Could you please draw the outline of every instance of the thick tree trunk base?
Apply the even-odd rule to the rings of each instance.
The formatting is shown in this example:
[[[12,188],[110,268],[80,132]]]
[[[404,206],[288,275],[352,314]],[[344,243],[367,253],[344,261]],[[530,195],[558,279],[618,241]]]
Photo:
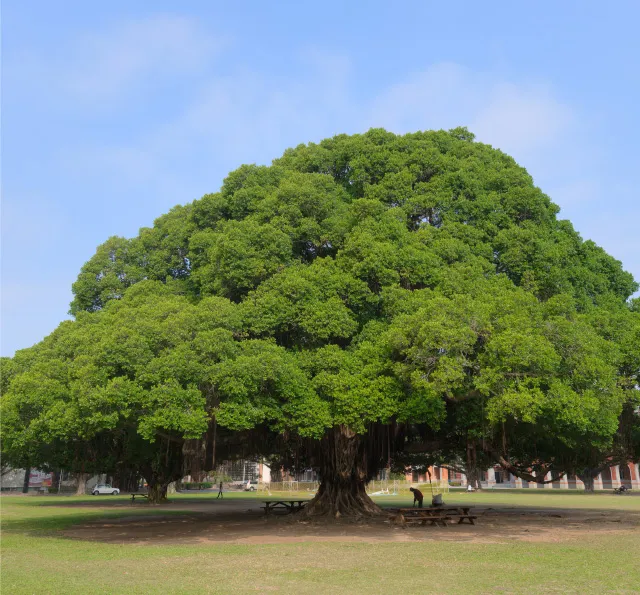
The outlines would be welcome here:
[[[302,516],[306,518],[315,517],[328,517],[336,519],[342,517],[354,518],[376,516],[384,513],[367,494],[363,483],[355,481],[346,485],[323,481],[315,497],[305,507]]]
[[[584,491],[587,493],[595,493],[595,478],[591,476],[579,475],[579,479],[583,482],[584,486]]]
[[[381,510],[366,493],[365,487],[369,474],[366,445],[357,434],[346,427],[340,426],[334,428],[326,434],[321,443],[320,472],[321,484],[317,494],[306,506],[301,516],[305,518],[320,517],[337,519],[341,517],[354,518],[368,517],[382,514]]]
[[[83,473],[79,473],[75,475],[77,480],[76,493],[77,496],[81,496],[86,494],[86,483],[89,478],[89,474]]]
[[[167,502],[167,485],[157,483],[153,485],[149,485],[148,492],[148,502],[151,504],[159,504]]]

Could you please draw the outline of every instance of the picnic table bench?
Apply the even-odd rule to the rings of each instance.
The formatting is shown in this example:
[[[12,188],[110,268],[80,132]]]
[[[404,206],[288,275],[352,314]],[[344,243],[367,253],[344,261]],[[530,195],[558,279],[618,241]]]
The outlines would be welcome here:
[[[131,496],[131,502],[134,502],[135,498],[138,497],[148,498],[148,493],[144,492],[135,492],[130,494]]]
[[[425,525],[428,523],[435,525],[447,526],[447,522],[455,518],[459,519],[457,524],[462,524],[465,520],[474,525],[474,521],[478,517],[470,514],[471,507],[463,506],[442,506],[444,507],[410,508],[403,508],[397,509],[400,517],[399,521],[405,524],[418,524]]]
[[[288,514],[300,511],[308,501],[308,499],[281,499],[277,500],[263,500],[264,506],[260,507],[265,510],[265,515],[269,515],[276,510],[284,510],[286,514]]]

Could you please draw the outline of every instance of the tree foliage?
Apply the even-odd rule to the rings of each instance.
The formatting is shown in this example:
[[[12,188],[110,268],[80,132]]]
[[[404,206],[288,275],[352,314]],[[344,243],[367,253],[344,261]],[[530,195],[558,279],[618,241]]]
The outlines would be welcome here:
[[[376,128],[362,135],[342,136],[288,150],[270,166],[245,165],[228,175],[220,191],[170,211],[133,239],[109,238],[82,269],[73,287],[72,322],[65,322],[43,342],[3,363],[7,386],[3,402],[4,451],[34,461],[73,460],[79,444],[93,444],[95,465],[105,465],[117,450],[120,464],[136,465],[163,484],[215,448],[216,440],[238,446],[237,437],[258,436],[259,440],[242,440],[242,453],[283,449],[277,437],[306,441],[309,464],[319,465],[325,481],[331,474],[324,442],[341,427],[339,440],[363,441],[366,463],[351,461],[350,482],[364,482],[414,440],[463,461],[472,445],[519,474],[543,465],[575,472],[587,447],[604,460],[617,448],[621,456],[637,456],[638,375],[640,368],[640,307],[628,298],[639,287],[618,262],[590,241],[583,241],[568,221],[556,218],[559,210],[512,158],[476,140],[466,129],[397,135]],[[384,431],[395,452],[370,456]],[[623,424],[628,438],[619,441]]]

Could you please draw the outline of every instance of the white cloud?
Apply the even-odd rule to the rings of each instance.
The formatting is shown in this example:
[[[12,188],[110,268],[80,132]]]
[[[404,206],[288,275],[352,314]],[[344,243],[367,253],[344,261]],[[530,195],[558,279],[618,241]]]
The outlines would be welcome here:
[[[611,242],[611,235],[585,224],[576,214],[577,205],[596,204],[606,185],[595,166],[599,158],[590,140],[586,118],[560,100],[548,84],[529,81],[505,81],[486,73],[475,73],[459,65],[450,63],[437,64],[379,92],[366,101],[358,100],[351,85],[353,71],[348,60],[319,52],[308,52],[301,57],[308,65],[303,76],[296,79],[274,79],[242,69],[230,76],[211,78],[173,120],[140,141],[139,150],[152,157],[145,166],[155,166],[148,176],[171,182],[159,184],[179,191],[181,177],[185,177],[185,188],[196,194],[215,190],[223,177],[229,170],[247,162],[267,163],[289,146],[320,139],[341,132],[354,133],[381,126],[398,133],[419,130],[467,125],[477,138],[514,156],[534,177],[536,183],[567,211],[585,237],[601,243],[638,275],[636,258],[621,245]],[[199,169],[197,176],[185,176],[180,170],[188,163]],[[189,194],[183,200],[195,198]]]
[[[573,179],[564,184],[545,189],[550,195],[554,197],[554,201],[566,207],[572,208],[596,201],[601,194],[602,189],[600,188],[597,180],[592,175],[577,179]]]
[[[130,164],[150,178],[170,176],[173,170],[188,163],[191,168],[206,167],[208,191],[215,189],[211,186],[222,179],[211,179],[211,168],[224,170],[221,175],[245,162],[268,163],[288,147],[346,131],[364,131],[365,127],[361,119],[355,126],[357,109],[348,91],[350,64],[343,58],[314,50],[302,53],[301,60],[305,74],[294,80],[275,79],[246,69],[238,69],[233,75],[209,77],[191,96],[191,100],[156,126],[124,147],[112,146],[84,152],[81,160],[92,160],[95,153],[103,157],[98,162],[111,170],[121,161],[124,176],[131,177]],[[67,167],[77,167],[77,162],[72,152],[63,159]]]
[[[474,99],[473,82],[465,80],[467,74],[464,68],[454,63],[442,63],[431,66],[422,72],[417,73],[381,92],[366,109],[367,115],[366,119],[368,127],[383,127],[398,133],[408,133],[419,129],[442,128],[449,128],[463,125],[473,107]]]
[[[562,134],[572,126],[573,116],[570,110],[556,99],[545,85],[517,85],[513,83],[499,83],[491,87],[486,100],[486,105],[480,109],[472,123],[472,128],[480,139],[486,139],[491,144],[509,153],[522,153],[551,147]]]
[[[15,351],[27,347],[40,341],[57,327],[61,320],[68,318],[67,312],[72,296],[69,284],[50,279],[37,282],[2,282],[1,301],[1,308],[2,330],[0,336],[0,352],[4,356],[12,356]]]
[[[205,160],[227,170],[246,162],[268,162],[288,147],[344,132],[362,132],[371,127],[383,127],[398,133],[436,128],[450,128],[466,124],[483,141],[512,154],[534,173],[555,170],[577,153],[568,149],[576,120],[568,108],[555,98],[551,89],[543,84],[504,82],[486,74],[474,73],[459,65],[450,63],[437,64],[379,92],[367,100],[357,100],[351,86],[352,72],[350,63],[342,58],[313,51],[302,55],[307,67],[301,77],[291,80],[275,80],[247,70],[240,70],[231,76],[211,78],[186,106],[166,124],[140,140],[139,150],[147,155],[152,153],[157,176],[167,175],[166,165],[192,154],[194,162]],[[561,176],[554,184],[565,186],[576,183],[575,178]],[[207,191],[220,181],[209,179]],[[564,152],[564,157],[558,161],[560,151]]]
[[[197,76],[205,72],[228,41],[225,37],[212,35],[201,26],[197,19],[171,15],[155,15],[143,19],[126,21],[92,32],[58,45],[55,57],[36,54],[31,50],[18,48],[8,56],[3,65],[7,80],[12,83],[11,95],[23,94],[25,99],[35,105],[66,109],[95,108],[135,94],[146,94],[161,85],[175,83],[176,77]]]
[[[63,148],[59,151],[57,163],[59,167],[63,167],[73,175],[101,177],[108,179],[118,179],[125,183],[136,185],[147,183],[157,174],[158,163],[151,147],[135,146],[95,146],[85,147],[81,152],[74,149]]]
[[[275,78],[240,67],[230,75],[210,75],[195,87],[190,99],[167,114],[159,126],[156,119],[144,134],[135,133],[120,146],[76,147],[63,157],[65,167],[78,173],[99,169],[103,177],[152,184],[162,190],[179,191],[182,179],[188,193],[182,200],[190,200],[199,194],[215,190],[228,171],[246,162],[268,163],[288,147],[341,133],[363,132],[371,127],[383,127],[398,133],[436,128],[450,128],[466,124],[483,141],[510,153],[544,182],[543,187],[569,187],[576,184],[584,170],[582,163],[566,166],[584,152],[574,134],[576,118],[562,102],[555,98],[552,89],[540,83],[504,81],[485,73],[476,73],[454,63],[437,64],[379,91],[368,99],[358,99],[353,84],[353,68],[347,59],[312,49],[301,54],[302,74],[295,78]]]
[[[175,120],[161,134],[169,139],[177,136],[182,139],[207,137],[213,146],[224,147],[224,153],[237,153],[239,158],[254,146],[262,146],[269,152],[287,142],[305,142],[317,136],[330,134],[336,122],[345,123],[355,107],[349,93],[348,82],[351,67],[349,61],[344,58],[314,50],[302,52],[300,59],[305,73],[296,79],[280,79],[243,69],[230,76],[213,78]],[[270,159],[278,156],[271,152]],[[343,131],[338,127],[334,133]]]
[[[78,43],[79,57],[65,82],[69,91],[88,99],[109,97],[146,83],[150,77],[193,73],[205,66],[220,49],[223,40],[214,38],[205,32],[194,19],[177,16],[160,15],[137,21],[128,22],[98,34],[88,35]]]
[[[373,101],[369,111],[368,123],[372,126],[381,126],[398,133],[435,128],[444,129],[465,125],[476,134],[477,138],[509,153],[523,153],[549,146],[572,125],[573,117],[569,109],[556,99],[548,86],[526,82],[518,83],[501,81],[486,73],[476,73],[454,63],[443,63],[434,65],[385,90]]]
[[[9,67],[14,94],[12,99],[48,97],[36,107],[49,112],[62,108],[76,119],[74,109],[98,123],[95,130],[72,131],[62,138],[52,164],[68,188],[83,188],[89,200],[102,201],[100,217],[109,218],[109,232],[92,243],[97,244],[113,234],[130,234],[174,205],[216,190],[228,171],[248,162],[268,163],[288,147],[342,133],[363,132],[371,127],[384,127],[396,133],[467,125],[477,138],[511,154],[533,174],[537,184],[562,206],[584,236],[601,243],[640,278],[637,246],[624,239],[634,237],[634,229],[618,231],[617,225],[600,226],[597,215],[588,220],[586,205],[593,207],[607,198],[610,208],[619,208],[623,222],[626,209],[615,195],[603,196],[603,190],[611,187],[600,164],[596,141],[591,138],[590,119],[559,99],[555,89],[543,81],[507,79],[485,72],[476,72],[456,63],[427,65],[423,71],[400,76],[395,83],[377,89],[368,84],[366,97],[358,87],[358,70],[344,57],[312,49],[301,52],[296,77],[264,72],[226,60],[224,75],[216,62],[225,40],[202,29],[197,21],[180,17],[162,16],[111,27],[62,49],[60,60],[32,56],[18,65],[14,59]],[[102,107],[117,105],[119,119],[126,101],[130,126],[105,132],[112,121],[102,118]],[[9,305],[24,314],[29,288],[15,289],[9,294]],[[163,85],[184,88],[189,92],[171,94],[171,101],[156,102]],[[35,231],[26,219],[14,229],[26,229],[29,238],[47,232],[46,225]],[[162,117],[151,112],[146,120],[136,118],[135,109],[147,115],[147,104],[162,108]],[[17,230],[12,250],[28,243]],[[82,227],[81,210],[73,222]],[[51,249],[55,250],[55,237],[51,237]]]
[[[27,252],[33,252],[54,242],[66,233],[69,221],[66,216],[50,202],[44,198],[27,195],[11,196],[11,199],[3,198],[2,205],[2,219],[1,223],[3,248],[11,245],[11,251],[22,256]],[[7,256],[6,251],[3,260],[3,269],[15,267],[14,262],[7,262]]]

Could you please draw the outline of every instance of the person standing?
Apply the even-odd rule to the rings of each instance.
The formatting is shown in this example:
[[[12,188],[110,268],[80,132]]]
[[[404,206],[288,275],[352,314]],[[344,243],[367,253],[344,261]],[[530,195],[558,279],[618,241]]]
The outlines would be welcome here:
[[[416,488],[410,488],[410,490],[413,494],[414,495],[414,499],[413,506],[415,506],[417,501],[419,509],[423,507],[423,495],[421,491]]]
[[[224,482],[220,481],[219,486],[219,491],[216,499],[223,498],[223,483]]]

